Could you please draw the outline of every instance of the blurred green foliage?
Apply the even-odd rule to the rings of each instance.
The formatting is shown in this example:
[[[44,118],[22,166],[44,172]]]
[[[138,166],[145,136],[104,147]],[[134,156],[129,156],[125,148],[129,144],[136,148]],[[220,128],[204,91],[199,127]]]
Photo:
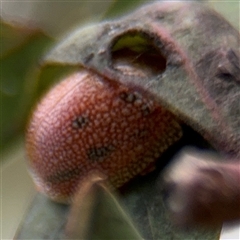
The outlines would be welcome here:
[[[131,10],[136,9],[136,7],[141,5],[142,4],[147,2],[149,3],[153,2],[152,0],[148,1],[144,0],[137,0],[121,1],[115,0],[113,5],[112,3],[111,7],[106,11],[106,13],[104,15],[105,18],[112,18],[118,16],[122,16],[124,12],[125,13],[129,13]]]
[[[40,31],[32,30],[26,31],[25,29],[13,27],[2,22],[1,38],[3,43],[1,58],[1,113],[1,127],[2,141],[1,148],[3,148],[13,139],[23,132],[26,119],[33,102],[38,93],[36,79],[39,72],[38,62],[46,47],[53,43],[52,39]]]

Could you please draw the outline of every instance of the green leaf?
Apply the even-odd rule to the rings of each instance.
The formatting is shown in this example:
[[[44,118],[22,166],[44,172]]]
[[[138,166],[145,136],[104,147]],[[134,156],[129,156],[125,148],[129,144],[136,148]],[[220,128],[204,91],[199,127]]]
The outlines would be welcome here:
[[[137,231],[129,217],[125,212],[121,205],[117,200],[117,198],[108,188],[104,183],[100,181],[94,182],[88,181],[83,188],[84,190],[80,189],[76,196],[74,198],[74,203],[72,204],[71,211],[68,218],[68,222],[66,228],[66,237],[69,239],[84,239],[88,240],[93,239],[105,240],[109,239],[143,239]]]
[[[114,196],[103,184],[94,184],[83,194],[78,196],[76,201],[73,205],[69,214],[69,206],[55,203],[51,201],[41,194],[37,194],[31,206],[29,207],[28,212],[21,224],[15,236],[15,239],[83,239],[87,240],[94,239],[104,240],[111,239],[142,239],[133,225],[131,221]]]
[[[15,239],[61,239],[64,234],[64,225],[66,222],[67,216],[69,209],[66,205],[58,204],[52,202],[47,198],[41,194],[37,194],[31,206],[29,206],[27,215],[24,220],[20,223],[19,228],[15,236]]]

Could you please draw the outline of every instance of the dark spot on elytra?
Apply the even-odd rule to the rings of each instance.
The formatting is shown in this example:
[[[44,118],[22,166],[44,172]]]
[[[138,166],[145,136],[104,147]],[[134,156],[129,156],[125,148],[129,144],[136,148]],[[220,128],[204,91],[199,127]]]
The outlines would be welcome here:
[[[80,129],[84,127],[88,124],[89,120],[88,117],[82,115],[77,117],[73,120],[72,125],[72,127],[75,129]]]
[[[147,105],[149,104],[145,104],[141,107],[141,111],[144,117],[145,116],[146,116],[150,114],[151,112],[151,108]]]
[[[142,99],[141,95],[139,93],[135,92],[121,92],[119,96],[123,101],[129,104],[134,104],[135,101]],[[151,107],[151,103],[145,101],[145,102],[143,101],[141,105],[139,107],[141,112],[144,117],[148,115],[153,111]]]
[[[132,136],[134,139],[143,139],[147,137],[148,137],[148,130],[146,129],[137,129]]]
[[[114,149],[115,149],[113,145],[108,145],[110,146],[94,147],[87,150],[87,154],[88,158],[92,161],[99,161],[103,160],[103,158],[110,154],[110,153],[114,151]]]
[[[119,96],[124,102],[129,103],[134,103],[139,97],[136,93],[128,92],[121,92]]]

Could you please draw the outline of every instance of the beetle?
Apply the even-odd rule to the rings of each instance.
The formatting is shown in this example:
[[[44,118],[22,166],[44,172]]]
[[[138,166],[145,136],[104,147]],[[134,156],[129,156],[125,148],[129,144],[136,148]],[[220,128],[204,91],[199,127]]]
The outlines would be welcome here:
[[[181,137],[181,127],[175,119],[172,114],[140,92],[119,84],[113,83],[89,71],[81,71],[69,76],[51,90],[43,99],[34,112],[27,134],[27,149],[31,171],[39,190],[57,201],[68,201],[73,195],[81,181],[93,172],[100,171],[116,187],[120,187],[130,179],[140,173],[149,171],[154,167],[153,163],[170,145]]]

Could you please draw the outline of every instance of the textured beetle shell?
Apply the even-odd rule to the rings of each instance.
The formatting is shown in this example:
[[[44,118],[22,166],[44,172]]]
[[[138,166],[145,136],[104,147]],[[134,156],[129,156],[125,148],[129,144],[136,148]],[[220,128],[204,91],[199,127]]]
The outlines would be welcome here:
[[[80,183],[94,171],[98,171],[105,175],[113,186],[119,187],[138,174],[145,172],[167,148],[181,137],[181,127],[174,118],[172,114],[162,108],[142,93],[102,78],[90,72],[81,71],[70,76],[52,89],[39,104],[32,117],[27,134],[27,149],[29,160],[29,167],[38,189],[57,201],[66,201],[74,192]]]

